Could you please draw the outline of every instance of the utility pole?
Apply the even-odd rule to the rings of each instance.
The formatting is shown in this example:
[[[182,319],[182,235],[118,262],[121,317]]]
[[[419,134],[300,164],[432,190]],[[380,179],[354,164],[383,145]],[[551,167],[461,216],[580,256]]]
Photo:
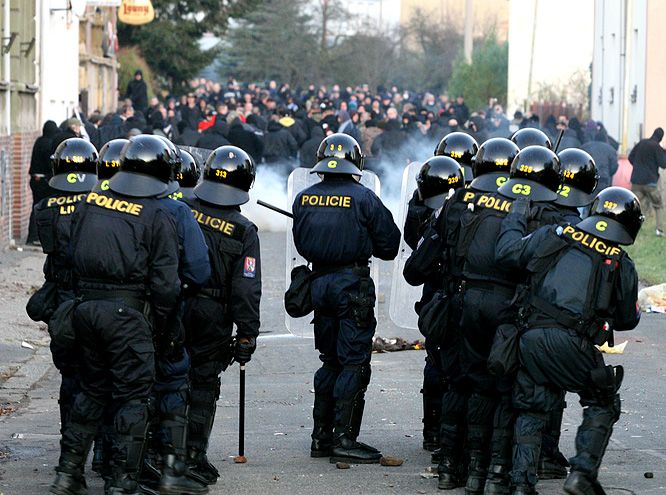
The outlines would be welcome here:
[[[464,53],[465,59],[467,64],[471,64],[472,60],[473,44],[473,0],[465,0],[465,9],[464,32]]]
[[[322,18],[322,24],[321,47],[322,51],[326,51],[327,45],[327,38],[328,32],[327,34],[328,12],[329,0],[321,0]]]

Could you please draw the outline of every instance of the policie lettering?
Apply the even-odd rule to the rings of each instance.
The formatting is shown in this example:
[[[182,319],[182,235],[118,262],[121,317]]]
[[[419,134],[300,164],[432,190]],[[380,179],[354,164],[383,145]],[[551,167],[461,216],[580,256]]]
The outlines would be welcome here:
[[[301,206],[330,207],[334,207],[351,208],[352,198],[349,196],[344,196],[334,195],[330,196],[318,195],[303,195],[301,198]]]
[[[195,209],[191,209],[197,222],[202,225],[207,226],[211,228],[219,231],[228,236],[233,236],[235,229],[235,225],[225,220],[205,214]]]
[[[86,200],[86,203],[107,209],[135,216],[140,216],[143,206],[142,204],[134,203],[124,200],[116,199],[100,194],[91,191]]]
[[[561,234],[567,237],[586,247],[606,256],[612,256],[619,255],[622,250],[618,247],[610,245],[590,234],[578,230],[571,226],[566,226]]]
[[[59,207],[58,213],[62,216],[66,216],[72,214],[75,210],[77,202],[78,203],[84,198],[86,197],[86,193],[76,195],[64,196],[52,197],[48,199],[47,203],[47,207],[52,207],[56,206]]]

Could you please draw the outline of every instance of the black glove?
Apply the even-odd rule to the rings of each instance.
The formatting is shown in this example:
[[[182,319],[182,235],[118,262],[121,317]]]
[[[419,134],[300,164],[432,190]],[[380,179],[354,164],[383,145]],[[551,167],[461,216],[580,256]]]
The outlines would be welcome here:
[[[256,339],[253,337],[239,337],[236,341],[234,352],[234,360],[242,364],[251,361],[251,357],[256,348]]]
[[[530,206],[531,206],[530,200],[527,198],[518,198],[513,201],[511,208],[511,213],[513,213],[520,216],[525,217],[529,219],[531,216]]]

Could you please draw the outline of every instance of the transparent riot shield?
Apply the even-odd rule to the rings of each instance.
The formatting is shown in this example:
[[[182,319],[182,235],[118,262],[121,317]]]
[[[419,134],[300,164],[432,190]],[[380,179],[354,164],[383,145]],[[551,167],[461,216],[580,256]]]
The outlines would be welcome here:
[[[308,187],[320,182],[320,177],[316,174],[311,174],[309,168],[295,168],[288,178],[288,203],[291,207],[297,194]],[[286,264],[285,291],[291,280],[291,271],[295,266],[307,264],[307,261],[298,254],[294,243],[292,230],[293,222],[289,218],[287,227],[286,244]],[[310,338],[314,337],[312,322],[313,314],[300,318],[292,318],[285,311],[285,321],[288,331],[295,336]],[[360,183],[380,196],[380,180],[372,171],[364,171]],[[370,259],[371,276],[378,288],[379,270],[377,260]],[[375,308],[375,315],[378,310],[377,302]]]
[[[397,326],[405,328],[416,329],[418,317],[414,309],[414,303],[421,299],[422,287],[412,287],[404,280],[403,273],[404,266],[412,251],[405,241],[403,231],[408,209],[408,204],[416,188],[416,176],[422,165],[418,162],[413,162],[405,167],[402,182],[399,215],[396,221],[402,233],[399,253],[394,262],[391,286],[391,294],[389,308],[389,317]]]
[[[203,169],[203,165],[209,156],[213,151],[208,149],[203,148],[199,148],[190,146],[178,145],[178,148],[188,152],[194,157],[196,162],[199,166],[201,171]]]

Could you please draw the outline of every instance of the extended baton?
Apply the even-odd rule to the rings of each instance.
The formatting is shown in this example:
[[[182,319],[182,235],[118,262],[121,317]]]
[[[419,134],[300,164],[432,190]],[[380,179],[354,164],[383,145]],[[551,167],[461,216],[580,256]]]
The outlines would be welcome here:
[[[261,206],[265,207],[283,215],[293,219],[293,214],[287,211],[275,206],[265,202],[261,200],[257,200],[257,204]]]
[[[553,152],[556,153],[560,145],[564,132],[563,128],[562,130],[560,130],[557,140],[553,149]]]
[[[239,404],[239,448],[238,446],[239,454],[234,459],[234,463],[246,463],[247,459],[244,455],[244,440],[245,418],[245,369],[246,363],[240,361],[240,365]]]

